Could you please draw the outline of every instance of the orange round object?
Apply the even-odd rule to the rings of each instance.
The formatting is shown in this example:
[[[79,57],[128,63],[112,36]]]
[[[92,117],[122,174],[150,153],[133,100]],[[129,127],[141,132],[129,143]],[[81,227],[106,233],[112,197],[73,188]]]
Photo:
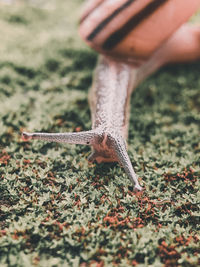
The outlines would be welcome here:
[[[89,46],[102,53],[116,57],[125,58],[143,59],[147,58],[181,26],[200,7],[200,0],[128,0],[97,0],[93,1],[91,5],[90,1],[83,15],[80,24],[80,34]]]

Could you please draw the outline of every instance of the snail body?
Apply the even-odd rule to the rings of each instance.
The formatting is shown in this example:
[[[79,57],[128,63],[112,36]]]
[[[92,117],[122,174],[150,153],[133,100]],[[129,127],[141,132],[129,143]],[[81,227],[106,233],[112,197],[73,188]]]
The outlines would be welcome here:
[[[135,173],[128,155],[126,145],[126,140],[128,136],[128,128],[130,97],[133,90],[139,83],[163,65],[172,62],[178,62],[195,60],[200,57],[200,27],[196,26],[182,25],[200,6],[200,0],[191,0],[188,5],[188,0],[142,0],[138,1],[132,0],[92,0],[87,3],[80,22],[79,33],[88,45],[98,51],[101,55],[98,62],[89,96],[89,101],[91,109],[92,121],[92,130],[73,133],[28,133],[24,132],[22,135],[24,140],[37,139],[74,144],[82,144],[92,146],[93,150],[88,159],[89,161],[106,162],[118,161],[124,168],[126,173],[130,179],[134,186],[134,190],[138,191],[142,190]]]

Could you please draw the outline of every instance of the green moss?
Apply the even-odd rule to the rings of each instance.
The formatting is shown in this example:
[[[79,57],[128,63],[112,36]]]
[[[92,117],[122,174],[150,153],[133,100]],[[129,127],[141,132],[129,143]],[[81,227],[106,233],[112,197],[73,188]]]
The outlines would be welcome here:
[[[136,195],[132,193],[133,189],[123,170],[116,164],[96,164],[88,165],[86,159],[90,151],[89,147],[57,144],[35,141],[28,143],[21,140],[20,134],[21,130],[57,132],[72,131],[79,127],[83,130],[90,129],[91,125],[87,95],[97,57],[96,53],[87,48],[77,34],[78,16],[81,1],[43,0],[29,6],[26,1],[19,1],[11,6],[1,5],[0,28],[1,39],[0,54],[0,266],[96,266],[97,262],[101,266],[162,266],[198,266],[199,242],[198,232],[199,222],[199,157],[200,153],[199,134],[200,80],[199,73],[200,67],[199,63],[164,68],[140,85],[133,94],[129,136],[129,155],[145,189],[143,194]],[[193,19],[198,20],[198,15]]]

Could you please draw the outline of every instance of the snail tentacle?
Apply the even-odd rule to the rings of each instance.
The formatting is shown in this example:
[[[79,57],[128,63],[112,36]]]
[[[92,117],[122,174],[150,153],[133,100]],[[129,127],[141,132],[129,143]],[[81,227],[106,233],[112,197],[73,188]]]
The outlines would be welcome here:
[[[95,131],[91,130],[92,131],[75,132],[71,133],[47,133],[39,132],[31,133],[23,132],[22,135],[23,140],[27,140],[36,139],[43,140],[51,142],[67,143],[71,144],[75,144],[92,145],[94,141],[96,135]]]

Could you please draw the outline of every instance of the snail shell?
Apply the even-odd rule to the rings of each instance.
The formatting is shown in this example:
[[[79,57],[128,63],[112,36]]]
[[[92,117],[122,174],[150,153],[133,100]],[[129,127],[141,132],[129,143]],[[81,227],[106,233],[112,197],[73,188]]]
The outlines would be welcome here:
[[[101,53],[118,58],[130,61],[137,58],[146,59],[182,25],[197,10],[200,5],[200,0],[191,0],[188,4],[188,0],[138,0],[140,1],[132,0],[93,0],[88,2],[81,18],[79,30],[81,36],[86,42],[90,46]]]

